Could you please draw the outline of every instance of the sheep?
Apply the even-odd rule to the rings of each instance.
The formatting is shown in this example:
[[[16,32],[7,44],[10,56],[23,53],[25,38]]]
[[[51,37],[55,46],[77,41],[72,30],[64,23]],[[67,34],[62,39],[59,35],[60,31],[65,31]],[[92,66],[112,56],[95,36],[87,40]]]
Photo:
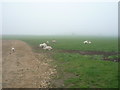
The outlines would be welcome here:
[[[52,40],[52,43],[56,43],[56,40]]]
[[[52,47],[51,46],[47,46],[42,48],[45,50],[52,50]]]
[[[15,48],[12,47],[11,50],[11,52],[15,52]]]
[[[89,44],[91,44],[91,41],[88,41]]]
[[[91,41],[87,41],[87,40],[82,43],[86,44],[91,44]]]
[[[45,43],[38,45],[43,48],[47,46],[47,44]]]
[[[46,41],[47,45],[49,42],[50,41]]]
[[[87,44],[88,44],[88,41],[87,40],[82,43]]]

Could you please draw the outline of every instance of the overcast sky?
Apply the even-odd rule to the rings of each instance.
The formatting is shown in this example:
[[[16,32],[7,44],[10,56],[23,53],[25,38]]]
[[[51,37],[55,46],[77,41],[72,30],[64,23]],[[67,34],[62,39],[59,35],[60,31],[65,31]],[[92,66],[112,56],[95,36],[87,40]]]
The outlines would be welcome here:
[[[47,2],[41,3],[23,3],[21,2],[17,3],[13,2],[15,3],[2,3],[2,29],[3,29],[2,33],[5,34],[17,34],[40,35],[53,35],[64,34],[71,35],[72,33],[76,35],[104,35],[117,36],[118,32],[118,3],[116,2],[81,2],[75,3],[77,2],[72,3],[68,2],[54,3],[56,2],[45,3]]]

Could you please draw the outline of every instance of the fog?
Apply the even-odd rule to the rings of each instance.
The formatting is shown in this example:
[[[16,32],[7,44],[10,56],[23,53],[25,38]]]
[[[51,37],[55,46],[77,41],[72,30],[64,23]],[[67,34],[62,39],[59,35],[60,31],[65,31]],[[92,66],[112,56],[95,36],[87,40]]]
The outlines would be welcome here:
[[[69,3],[65,2],[67,3],[2,3],[2,34],[5,35],[87,35],[106,36],[117,36],[118,32],[118,3],[116,2],[89,2]]]

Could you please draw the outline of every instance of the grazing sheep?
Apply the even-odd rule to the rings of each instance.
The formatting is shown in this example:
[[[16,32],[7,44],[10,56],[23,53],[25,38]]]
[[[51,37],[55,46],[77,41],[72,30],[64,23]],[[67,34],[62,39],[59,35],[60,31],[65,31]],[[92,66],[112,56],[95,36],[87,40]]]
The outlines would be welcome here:
[[[15,48],[12,47],[11,50],[11,52],[15,52]]]
[[[82,43],[86,44],[91,44],[91,41],[87,41],[87,40]]]
[[[88,44],[88,41],[87,40],[82,43],[87,44]]]
[[[52,40],[52,43],[56,43],[56,40]]]
[[[45,43],[38,45],[43,48],[47,46],[47,44]]]
[[[50,41],[46,41],[47,45],[49,42]]]
[[[91,44],[91,41],[87,42],[90,44]]]
[[[52,47],[51,46],[47,46],[42,48],[45,50],[52,50]]]

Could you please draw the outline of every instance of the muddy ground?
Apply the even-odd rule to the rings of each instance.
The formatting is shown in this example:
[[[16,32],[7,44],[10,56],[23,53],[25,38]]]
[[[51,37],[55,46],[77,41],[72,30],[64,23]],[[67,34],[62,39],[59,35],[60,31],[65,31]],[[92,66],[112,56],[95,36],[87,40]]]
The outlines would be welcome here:
[[[111,52],[97,51],[87,51],[73,50],[61,50],[58,52],[71,53],[77,53],[83,55],[103,55],[103,60],[108,61],[120,62],[120,58],[117,58],[111,59],[107,57],[114,55],[118,55],[118,52]]]
[[[50,84],[51,81],[54,76],[57,72],[55,68],[50,64],[53,60],[47,57],[47,55],[42,53],[37,53],[33,52],[31,47],[24,42],[23,41],[15,40],[3,40],[2,43],[2,50],[3,48],[2,57],[3,61],[2,62],[2,87],[5,88],[44,88],[53,87]],[[15,48],[15,52],[11,52],[11,48],[13,47]]]

